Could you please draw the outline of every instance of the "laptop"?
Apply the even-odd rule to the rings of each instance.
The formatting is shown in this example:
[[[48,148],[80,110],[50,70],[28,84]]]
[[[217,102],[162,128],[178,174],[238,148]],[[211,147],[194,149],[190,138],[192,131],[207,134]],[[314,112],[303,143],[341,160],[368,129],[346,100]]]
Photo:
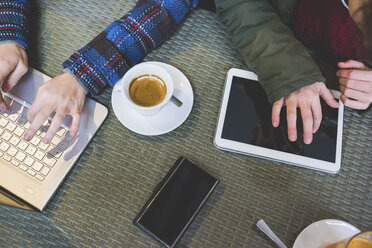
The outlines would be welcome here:
[[[101,104],[96,102],[92,99],[86,98],[81,117],[80,125],[78,134],[74,137],[70,136],[68,127],[71,125],[71,117],[67,116],[64,122],[53,139],[50,144],[44,144],[42,140],[50,124],[50,120],[45,122],[32,140],[28,142],[24,140],[23,136],[25,132],[30,125],[27,121],[27,112],[30,106],[34,101],[38,88],[51,78],[40,72],[30,68],[28,72],[10,92],[5,94],[5,99],[8,106],[8,111],[0,111],[0,201],[15,206],[42,211],[50,200],[62,182],[94,135],[102,124],[108,113],[108,109]]]
[[[300,111],[297,112],[297,142],[290,142],[288,139],[286,113],[285,106],[281,111],[281,116],[279,128],[273,128],[271,121],[271,112],[272,106],[268,101],[266,93],[258,81],[257,75],[252,72],[233,68],[228,73],[218,121],[214,141],[215,146],[220,149],[249,155],[282,162],[289,164],[330,173],[336,173],[340,170],[341,162],[343,115],[344,106],[340,100],[340,108],[331,108],[325,102],[321,101],[322,112],[323,116],[321,124],[318,130],[313,136],[313,140],[311,144],[307,145],[303,143],[303,131]],[[339,95],[339,92],[333,92],[334,96]]]

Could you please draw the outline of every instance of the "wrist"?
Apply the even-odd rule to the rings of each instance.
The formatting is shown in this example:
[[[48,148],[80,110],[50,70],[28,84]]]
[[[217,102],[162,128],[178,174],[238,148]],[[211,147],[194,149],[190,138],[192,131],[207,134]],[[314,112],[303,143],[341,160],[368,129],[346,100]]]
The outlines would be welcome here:
[[[13,40],[0,40],[0,45],[10,45],[21,48],[26,52],[26,49],[23,44],[17,41]]]
[[[65,68],[64,70],[65,74],[66,74],[73,78],[75,80],[73,80],[76,84],[80,86],[80,87],[77,88],[80,89],[83,91],[84,95],[86,95],[90,92],[89,91],[85,86],[80,80],[80,79],[73,74],[68,68]]]

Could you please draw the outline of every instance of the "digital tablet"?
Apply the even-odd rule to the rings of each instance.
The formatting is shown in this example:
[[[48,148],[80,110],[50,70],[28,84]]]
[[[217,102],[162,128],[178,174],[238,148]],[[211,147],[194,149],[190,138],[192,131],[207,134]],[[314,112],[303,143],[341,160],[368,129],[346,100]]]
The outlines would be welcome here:
[[[275,129],[272,125],[271,118],[272,106],[269,102],[266,94],[262,87],[259,83],[256,75],[252,72],[242,70],[233,68],[228,72],[219,116],[214,141],[216,147],[220,149],[231,151],[282,162],[293,165],[299,166],[331,173],[336,173],[340,170],[341,160],[342,133],[343,125],[343,115],[344,107],[341,100],[339,109],[330,107],[321,99],[323,117],[319,130],[314,134],[312,143],[308,145],[304,144],[301,114],[298,108],[297,119],[297,142],[288,141],[286,114],[285,105],[281,112],[280,126]]]

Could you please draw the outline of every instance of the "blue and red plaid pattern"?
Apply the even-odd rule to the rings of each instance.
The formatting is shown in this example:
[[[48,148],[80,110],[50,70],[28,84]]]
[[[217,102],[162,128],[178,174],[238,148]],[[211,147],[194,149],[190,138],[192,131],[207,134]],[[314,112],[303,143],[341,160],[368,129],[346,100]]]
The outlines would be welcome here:
[[[127,13],[121,18],[110,25],[101,33],[87,45],[73,54],[70,58],[63,63],[63,67],[71,71],[85,87],[93,97],[98,94],[108,85],[113,86],[130,68],[137,63],[148,53],[153,49],[162,44],[175,27],[189,11],[197,6],[198,0],[139,0],[134,9]]]
[[[92,96],[99,94],[107,85],[113,86],[130,68],[137,63],[149,52],[163,43],[176,26],[190,10],[196,8],[199,0],[138,0],[136,6],[128,13],[118,20],[114,22],[88,44],[70,56],[70,58],[63,63],[63,68],[67,69],[75,75],[78,80],[82,83]],[[28,45],[26,39],[28,30],[27,26],[28,4],[28,0],[0,0],[0,40],[13,40],[27,49]]]
[[[28,4],[27,0],[0,0],[0,41],[6,41],[11,40],[24,47],[27,51],[28,47],[27,37],[28,29]]]

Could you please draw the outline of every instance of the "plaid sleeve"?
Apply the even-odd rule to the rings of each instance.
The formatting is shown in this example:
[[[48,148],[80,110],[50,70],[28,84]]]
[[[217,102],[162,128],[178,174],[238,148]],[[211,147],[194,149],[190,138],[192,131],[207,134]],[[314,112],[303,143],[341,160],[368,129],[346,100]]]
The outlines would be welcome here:
[[[101,92],[108,85],[113,86],[127,71],[130,68],[141,60],[149,52],[164,42],[176,26],[190,10],[196,7],[198,0],[139,0],[134,8],[120,19],[114,22],[88,44],[70,56],[70,58],[63,63],[63,68],[69,70],[84,86],[89,91],[90,95],[95,96]]]
[[[13,41],[25,48],[27,51],[28,47],[27,37],[28,31],[28,0],[0,0],[0,41]]]

